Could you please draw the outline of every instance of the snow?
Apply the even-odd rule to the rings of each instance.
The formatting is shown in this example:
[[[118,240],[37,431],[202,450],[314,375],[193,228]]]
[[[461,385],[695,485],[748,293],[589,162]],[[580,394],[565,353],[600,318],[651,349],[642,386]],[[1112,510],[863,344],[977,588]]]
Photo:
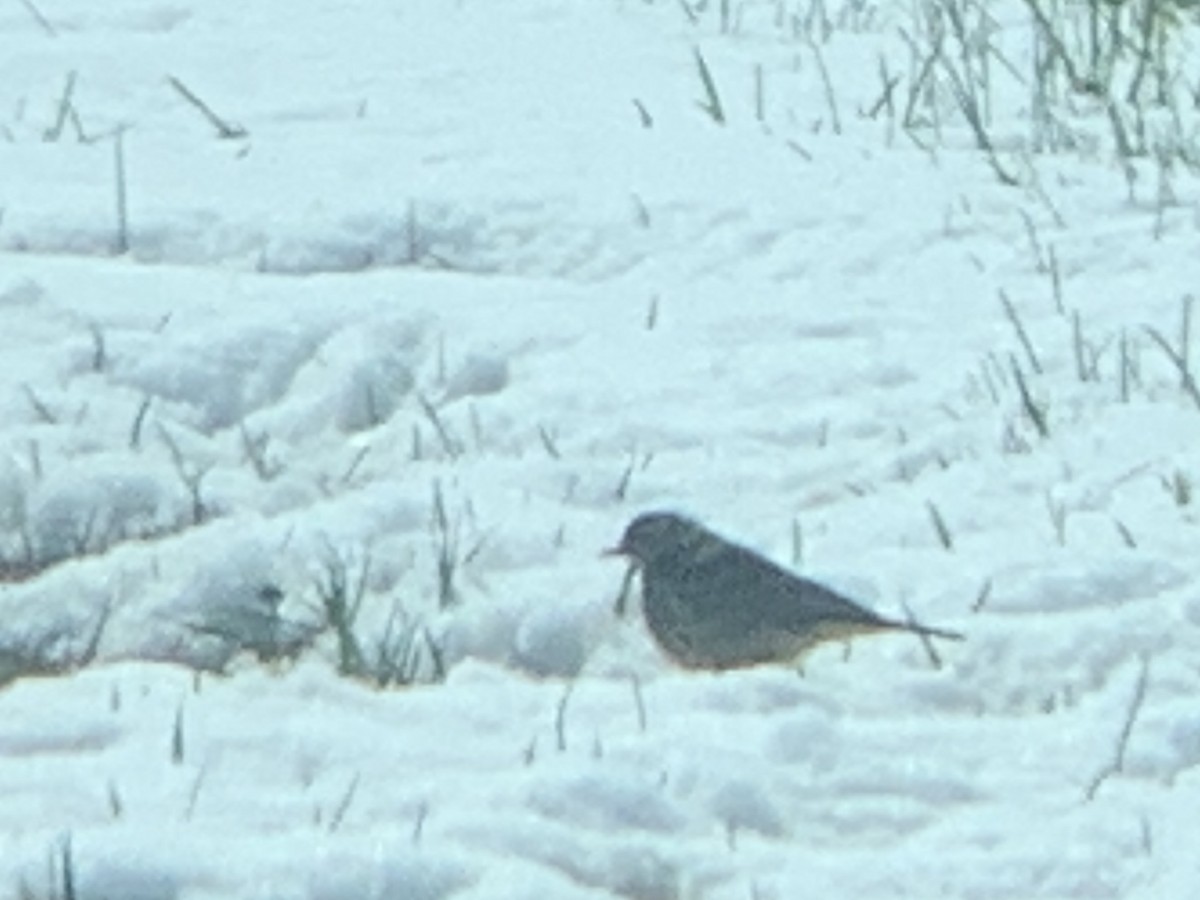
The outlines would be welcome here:
[[[1102,110],[1081,96],[1057,112],[1074,143],[1038,151],[1028,88],[996,64],[993,138],[1021,187],[1001,186],[950,98],[912,141],[894,121],[866,114],[882,91],[879,62],[909,78],[914,14],[907,4],[844,4],[819,47],[838,111],[836,128],[800,3],[741,3],[730,35],[711,4],[592,2],[96,3],[49,0],[0,8],[0,898],[516,898],[1179,897],[1195,894],[1194,827],[1200,724],[1193,702],[1200,616],[1194,487],[1200,415],[1151,329],[1179,352],[1182,308],[1200,278],[1196,179],[1141,158],[1128,182]],[[616,616],[624,567],[601,554],[639,511],[675,508],[884,612],[966,632],[966,642],[927,648],[903,635],[819,648],[794,669],[684,673],[658,654],[637,614]],[[994,39],[1016,67],[1029,57],[1027,7],[996,3]],[[119,252],[114,134],[121,132],[128,190],[128,252]],[[704,110],[696,50],[710,68],[728,119],[719,127]],[[349,658],[328,618],[341,602],[362,659]],[[198,95],[238,135],[226,138],[167,79]],[[1023,408],[1014,365],[1048,420],[1044,437]],[[1166,148],[1172,121],[1153,114],[1144,133]],[[74,116],[53,133],[71,73]]]

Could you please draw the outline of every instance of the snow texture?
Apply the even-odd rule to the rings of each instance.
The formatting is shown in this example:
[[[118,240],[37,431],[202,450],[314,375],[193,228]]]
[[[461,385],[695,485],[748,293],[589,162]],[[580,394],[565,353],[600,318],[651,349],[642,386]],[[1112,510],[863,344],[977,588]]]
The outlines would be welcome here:
[[[911,4],[315,0],[306,4],[45,0],[0,11],[0,897],[154,900],[404,898],[408,900],[1183,897],[1197,894],[1194,817],[1200,782],[1198,519],[1200,413],[1172,352],[1189,358],[1181,318],[1200,279],[1196,178],[1163,155],[1173,118],[1152,110],[1142,132],[1161,152],[1118,164],[1105,111],[1081,94],[1048,132],[1017,73],[1033,52],[1026,4],[988,4],[996,50],[991,136],[1016,185],[1000,183],[941,74],[909,129],[877,104],[888,72],[901,78],[895,105],[914,97]],[[802,665],[717,674],[680,672],[658,653],[636,611],[616,615],[624,566],[601,555],[639,511],[676,509],[879,610],[967,633],[933,654],[909,635],[881,636],[815,650]],[[1193,23],[1181,13],[1181,83],[1196,84]],[[710,116],[697,58],[709,69],[727,121]],[[118,148],[127,192],[124,226],[116,211]]]

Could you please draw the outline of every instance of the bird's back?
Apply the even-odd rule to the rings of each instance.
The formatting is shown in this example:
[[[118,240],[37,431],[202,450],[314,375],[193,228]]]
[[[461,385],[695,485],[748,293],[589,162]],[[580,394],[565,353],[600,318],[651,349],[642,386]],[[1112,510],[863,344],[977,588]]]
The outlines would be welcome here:
[[[714,537],[710,540],[677,553],[665,554],[648,565],[644,577],[645,613],[649,624],[668,651],[690,665],[730,667],[794,658],[816,642],[868,631],[899,627],[821,585],[795,575],[750,550]]]

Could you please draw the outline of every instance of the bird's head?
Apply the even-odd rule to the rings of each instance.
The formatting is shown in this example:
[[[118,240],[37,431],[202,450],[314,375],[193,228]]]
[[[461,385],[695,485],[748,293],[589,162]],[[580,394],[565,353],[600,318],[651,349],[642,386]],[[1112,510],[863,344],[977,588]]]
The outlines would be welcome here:
[[[651,565],[655,562],[691,548],[707,537],[703,527],[683,516],[668,512],[647,512],[636,517],[627,527],[620,541],[616,546],[605,551],[606,555],[620,555],[628,557],[643,566]]]

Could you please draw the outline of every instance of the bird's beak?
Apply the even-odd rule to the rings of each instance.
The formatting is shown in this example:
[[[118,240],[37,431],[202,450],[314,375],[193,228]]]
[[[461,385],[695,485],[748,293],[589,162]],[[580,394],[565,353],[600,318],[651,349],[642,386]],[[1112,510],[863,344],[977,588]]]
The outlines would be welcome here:
[[[628,552],[623,545],[617,545],[612,547],[606,548],[601,551],[601,557],[626,556]]]

